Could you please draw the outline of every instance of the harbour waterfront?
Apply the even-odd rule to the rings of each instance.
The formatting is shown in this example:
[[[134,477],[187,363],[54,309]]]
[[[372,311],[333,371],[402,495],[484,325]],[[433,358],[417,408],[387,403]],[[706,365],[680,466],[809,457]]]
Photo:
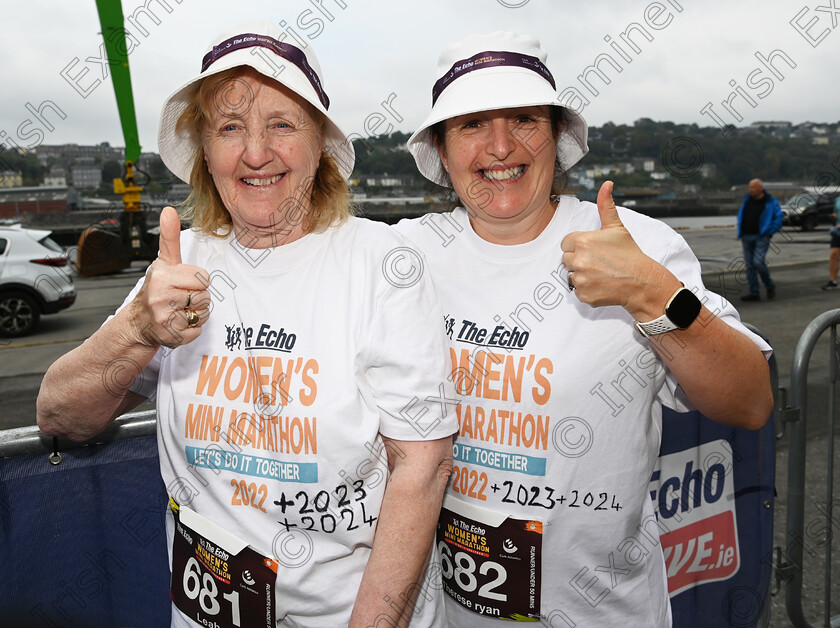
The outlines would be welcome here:
[[[735,229],[737,221],[737,215],[731,215],[707,216],[666,218],[661,218],[660,220],[675,229],[680,231],[715,228],[716,229],[725,229],[723,228]]]

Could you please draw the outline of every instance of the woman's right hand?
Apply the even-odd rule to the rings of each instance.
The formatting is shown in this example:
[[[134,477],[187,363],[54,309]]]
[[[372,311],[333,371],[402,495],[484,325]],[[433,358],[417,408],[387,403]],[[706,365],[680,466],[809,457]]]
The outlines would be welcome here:
[[[202,268],[182,263],[180,245],[180,220],[175,208],[165,207],[160,214],[160,250],[158,258],[151,264],[142,287],[126,309],[126,314],[129,318],[130,342],[151,347],[165,346],[172,348],[191,342],[200,335],[202,326],[210,316],[211,296],[207,288],[210,284],[209,272]],[[191,321],[193,311],[198,319]]]

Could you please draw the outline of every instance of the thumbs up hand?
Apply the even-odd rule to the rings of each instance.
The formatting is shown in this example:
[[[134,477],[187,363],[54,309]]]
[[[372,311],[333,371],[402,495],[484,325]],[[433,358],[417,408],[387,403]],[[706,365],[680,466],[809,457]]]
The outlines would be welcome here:
[[[601,187],[597,199],[597,208],[601,225],[600,229],[595,231],[579,231],[568,234],[561,242],[563,253],[562,260],[569,274],[569,283],[578,299],[594,307],[617,305],[624,307],[636,320],[650,320],[661,315],[667,300],[681,284],[665,267],[643,253],[622,222],[612,197],[613,183],[607,180]]]
[[[159,259],[169,265],[177,265],[181,264],[180,238],[181,225],[177,212],[171,207],[165,207],[161,213],[160,218]]]
[[[194,341],[201,333],[201,327],[209,318],[211,301],[208,289],[210,282],[209,273],[202,268],[182,263],[180,240],[180,219],[174,207],[166,207],[161,211],[160,220],[159,254],[148,270],[142,287],[130,305],[131,311],[130,321],[135,342],[146,346],[166,346],[172,348]]]
[[[614,184],[610,181],[606,181],[601,187],[597,199],[597,205],[602,231],[612,229],[622,229],[626,232],[623,224],[621,221],[615,204],[612,195]]]

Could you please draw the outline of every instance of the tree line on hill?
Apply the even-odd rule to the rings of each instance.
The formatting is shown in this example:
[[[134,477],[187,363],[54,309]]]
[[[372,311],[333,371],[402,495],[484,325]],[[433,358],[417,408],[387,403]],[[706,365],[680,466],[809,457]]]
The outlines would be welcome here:
[[[750,129],[730,127],[726,135],[719,128],[669,122],[658,122],[644,118],[630,125],[608,123],[590,128],[589,153],[575,168],[583,169],[641,158],[654,159],[658,171],[665,171],[663,151],[674,138],[689,138],[698,149],[703,163],[715,166],[712,176],[703,177],[700,172],[678,180],[684,184],[696,184],[705,189],[726,190],[733,186],[739,186],[756,177],[769,181],[792,181],[811,186],[821,173],[836,171],[840,181],[840,136],[829,137],[830,144],[815,144],[810,137],[781,137],[771,129]],[[354,140],[356,159],[354,175],[416,175],[419,184],[429,190],[435,187],[418,175],[412,155],[404,148],[409,134],[397,131],[388,135]],[[0,170],[21,171],[24,186],[40,186],[51,164],[41,162],[33,152],[0,151]],[[177,180],[158,159],[152,161],[146,188],[153,193],[163,193]],[[610,175],[618,184],[640,186],[650,183],[649,173],[637,171],[631,174]],[[122,172],[122,164],[110,161],[103,164],[103,184],[99,190],[105,192],[111,189],[111,179]]]
[[[700,127],[695,124],[679,124],[642,119],[631,125],[616,125],[609,123],[592,129],[590,142],[590,152],[577,167],[637,157],[653,157],[657,162],[657,169],[663,170],[663,152],[668,143],[677,138],[688,138],[695,141],[700,148],[703,162],[715,166],[715,174],[705,179],[699,173],[680,180],[684,183],[696,183],[707,189],[725,189],[746,184],[751,178],[760,178],[766,181],[791,181],[810,186],[821,172],[836,170],[840,176],[840,137],[828,138],[837,142],[826,145],[815,145],[811,137],[779,137],[770,129],[737,128],[729,127],[726,136],[718,127]]]
[[[740,186],[757,177],[769,181],[797,181],[810,186],[820,173],[835,170],[840,181],[840,141],[826,145],[815,145],[810,137],[778,137],[769,130],[739,129],[731,128],[726,136],[718,127],[701,127],[696,124],[680,124],[642,119],[631,125],[608,123],[599,127],[590,127],[589,152],[574,168],[585,169],[597,165],[624,162],[637,158],[650,158],[656,162],[656,170],[665,171],[663,152],[671,141],[677,138],[690,138],[699,148],[699,157],[703,163],[715,166],[713,175],[704,177],[699,171],[689,177],[680,178],[680,183],[698,185],[705,189],[727,190],[733,186]],[[356,163],[354,174],[417,174],[413,158],[402,148],[410,135],[396,131],[390,135],[355,141]],[[625,185],[644,185],[650,182],[649,173],[638,172],[610,177]]]

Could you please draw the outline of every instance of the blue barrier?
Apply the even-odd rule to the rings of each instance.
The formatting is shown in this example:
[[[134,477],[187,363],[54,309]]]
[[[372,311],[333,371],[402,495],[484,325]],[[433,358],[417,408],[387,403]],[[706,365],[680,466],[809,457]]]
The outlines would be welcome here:
[[[769,596],[772,567],[775,462],[775,437],[772,419],[759,432],[730,428],[712,421],[696,412],[682,414],[663,408],[663,434],[659,460],[651,482],[651,489],[663,533],[660,538],[668,569],[674,627],[731,627],[744,628],[764,625],[769,616]]]
[[[61,464],[53,466],[45,453],[0,459],[0,562],[3,574],[0,580],[0,624],[5,626],[59,628],[151,627],[170,626],[169,573],[164,527],[167,499],[160,473],[155,437],[146,437],[64,450]]]
[[[0,460],[0,552],[4,575],[0,580],[0,624],[18,627],[80,628],[169,626],[168,564],[164,531],[167,497],[159,472],[155,438],[149,436],[65,450],[61,465],[51,465],[45,452]],[[774,478],[774,438],[772,422],[758,432],[723,427],[696,413],[679,414],[664,408],[661,454],[651,481],[651,492],[663,531],[661,539],[669,569],[674,627],[758,626],[768,603],[771,567]]]
[[[0,439],[7,458],[0,459],[0,559],[4,577],[0,578],[0,624],[18,627],[84,628],[168,626],[170,621],[169,572],[164,529],[168,511],[166,492],[159,473],[153,418],[138,422],[119,419],[108,437],[128,439],[65,449],[59,466],[50,464],[43,439],[33,427]],[[675,628],[765,626],[768,616],[772,547],[775,459],[773,421],[757,432],[729,428],[711,421],[696,412],[680,414],[663,407],[663,435],[659,458],[649,486],[662,533],[661,541],[668,571]]]

